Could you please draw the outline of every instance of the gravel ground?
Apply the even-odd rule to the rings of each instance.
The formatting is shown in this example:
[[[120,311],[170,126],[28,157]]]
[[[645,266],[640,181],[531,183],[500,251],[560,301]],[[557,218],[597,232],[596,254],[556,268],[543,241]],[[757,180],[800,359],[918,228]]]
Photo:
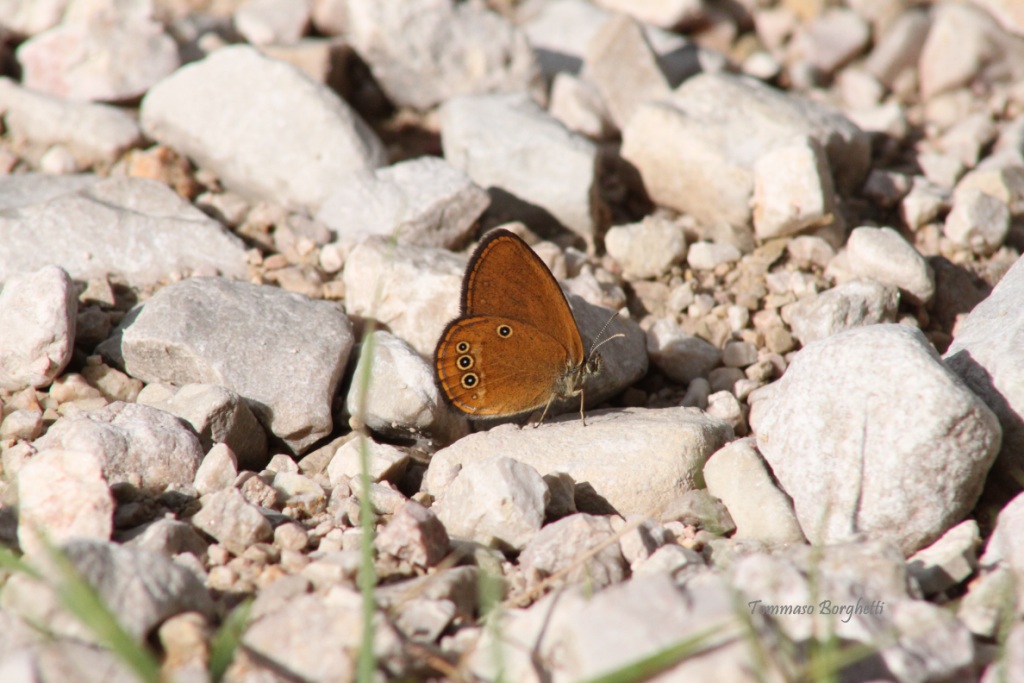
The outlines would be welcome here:
[[[373,549],[373,680],[580,681],[627,669],[627,680],[647,680],[630,665],[698,638],[698,649],[670,659],[656,680],[1024,681],[1024,6],[1018,1],[735,0],[404,0],[0,0],[0,540],[38,572],[0,569],[0,681],[17,683],[138,680],[95,623],[70,611],[53,544],[94,588],[129,636],[154,654],[164,681],[215,681],[214,635],[239,604],[251,607],[224,681],[354,681],[364,639],[365,548]],[[499,226],[525,239],[562,285],[587,350],[601,342],[602,370],[586,378],[586,424],[577,397],[554,402],[551,414],[470,421],[445,400],[433,363],[434,346],[459,309],[464,272],[480,235]]]

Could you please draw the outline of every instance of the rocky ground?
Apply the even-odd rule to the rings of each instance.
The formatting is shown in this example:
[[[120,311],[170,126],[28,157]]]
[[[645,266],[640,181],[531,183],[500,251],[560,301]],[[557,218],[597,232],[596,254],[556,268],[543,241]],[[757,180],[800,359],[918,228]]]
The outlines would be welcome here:
[[[145,671],[113,651],[100,608],[77,612],[67,587],[77,573],[89,583],[141,652],[150,651],[167,681],[350,681],[367,662],[380,680],[571,681],[611,674],[662,680],[1024,681],[1024,305],[1024,5],[1016,1],[536,0],[453,3],[449,0],[0,0],[0,465],[0,541],[10,549],[0,571],[0,681],[134,681]],[[501,225],[527,238],[563,285],[588,346],[604,331],[604,370],[587,385],[587,426],[570,400],[540,427],[466,422],[441,400],[430,358],[443,326],[456,315],[467,250],[483,230]],[[240,624],[240,643],[227,661],[218,660],[222,624]]]

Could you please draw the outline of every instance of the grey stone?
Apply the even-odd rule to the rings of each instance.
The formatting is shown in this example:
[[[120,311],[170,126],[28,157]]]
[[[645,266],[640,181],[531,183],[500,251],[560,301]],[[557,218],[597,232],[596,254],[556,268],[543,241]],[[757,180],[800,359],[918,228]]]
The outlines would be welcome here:
[[[907,69],[916,68],[919,57],[927,36],[930,25],[930,21],[927,11],[923,9],[909,9],[896,18],[876,42],[865,63],[865,68],[889,88],[893,87],[898,76]]]
[[[624,128],[639,106],[646,101],[662,99],[670,94],[669,83],[659,67],[656,54],[647,42],[640,24],[623,14],[617,14],[608,19],[591,39],[587,47],[585,61],[588,77],[598,89],[614,123],[620,130]]]
[[[783,316],[790,326],[793,334],[804,345],[833,335],[848,329],[874,324],[895,322],[899,301],[899,291],[895,286],[883,284],[869,280],[854,280],[839,285],[824,292],[803,298],[783,308]]]
[[[486,192],[471,181],[465,173],[436,157],[423,156],[362,174],[355,174],[332,192],[317,214],[317,219],[335,231],[340,240],[354,240],[370,234],[396,239],[400,243],[432,247],[452,248],[460,246],[468,240],[477,220],[490,201]]]
[[[989,255],[1001,247],[1010,229],[1011,215],[1006,203],[998,198],[976,189],[962,191],[958,189],[954,196],[952,209],[945,220],[943,232],[952,242],[980,255]]]
[[[925,596],[932,596],[950,589],[967,580],[978,568],[977,548],[982,544],[977,522],[969,519],[953,527],[940,537],[937,541],[908,558],[908,572],[917,582]]]
[[[99,459],[108,484],[129,483],[147,492],[158,493],[169,487],[191,485],[204,454],[195,433],[177,418],[163,411],[146,406],[117,401],[95,411],[61,418],[51,426],[47,433],[35,442],[36,449],[61,449],[69,451],[86,451]]]
[[[631,279],[654,278],[665,274],[671,266],[682,262],[686,257],[687,249],[686,240],[681,227],[666,219],[648,216],[638,223],[612,227],[605,235],[605,246],[609,255],[622,265],[624,278]]]
[[[583,584],[596,591],[623,580],[628,572],[628,566],[618,542],[611,542],[615,534],[610,518],[580,513],[576,513],[547,525],[528,542],[519,557],[519,566],[530,582],[536,584],[558,573],[560,578],[552,586],[560,586],[566,584]]]
[[[376,536],[375,543],[379,550],[422,567],[434,567],[449,553],[449,537],[442,523],[433,511],[413,501],[409,501],[398,509],[392,518]]]
[[[745,439],[730,444],[713,454],[704,467],[703,473],[710,494],[722,500],[736,525],[736,533],[734,538],[759,540],[771,545],[804,542],[804,537],[794,513],[792,502],[774,483],[765,462],[757,452],[752,439]]]
[[[288,44],[297,42],[302,36],[310,22],[313,2],[309,0],[246,0],[238,8],[233,17],[235,27],[248,43],[255,45]]]
[[[342,481],[359,477],[362,472],[362,457],[361,450],[364,444],[367,450],[367,472],[371,480],[375,482],[386,480],[397,482],[404,473],[410,457],[407,452],[388,444],[379,443],[366,439],[355,438],[347,442],[337,449],[326,470],[332,485],[336,485]]]
[[[48,544],[57,544],[77,538],[109,539],[113,528],[114,499],[103,473],[100,460],[93,453],[64,450],[42,450],[29,459],[17,473],[18,513],[18,540],[22,551],[29,555],[41,555]]]
[[[984,65],[988,74],[1002,73],[995,78],[1009,82],[1019,79],[1024,69],[1024,40],[1003,31],[993,18],[982,10],[968,4],[950,3],[941,6],[934,12],[930,29],[919,58],[919,77],[922,98],[927,100],[937,95],[968,84],[978,75]]]
[[[813,543],[842,541],[860,533],[896,543],[907,555],[929,544],[974,507],[1002,438],[996,417],[956,376],[945,368],[920,330],[900,325],[875,325],[846,331],[807,346],[795,356],[781,380],[759,391],[750,415],[759,448],[783,489],[791,496],[803,532]],[[933,485],[937,478],[945,483],[940,489]]]
[[[435,0],[398,3],[380,3],[373,0],[348,0],[346,37],[368,65],[390,100],[400,106],[427,109],[461,95],[538,90],[541,84],[539,67],[524,35],[512,23],[483,5],[458,3],[448,0]]]
[[[892,228],[859,227],[853,230],[847,242],[847,254],[849,267],[855,277],[874,280],[884,285],[892,285],[900,288],[913,302],[928,303],[934,295],[935,285],[933,271],[921,254]]]
[[[16,392],[28,387],[41,387],[50,384],[63,370],[70,361],[73,352],[77,319],[77,297],[68,274],[60,267],[51,265],[34,272],[11,276],[0,291],[0,388]]]
[[[435,453],[424,478],[423,489],[435,495],[450,494],[452,482],[462,466],[502,456],[514,458],[535,468],[543,475],[558,471],[566,473],[577,483],[576,504],[579,510],[589,512],[617,510],[620,514],[649,514],[690,489],[697,488],[701,470],[706,459],[732,436],[730,427],[706,417],[695,409],[669,408],[654,410],[632,409],[597,411],[588,416],[586,428],[576,419],[554,420],[535,429],[506,425],[470,435]],[[635,466],[623,469],[622,462],[632,462]]]
[[[199,166],[216,174],[225,186],[248,198],[267,199],[285,205],[317,210],[339,184],[344,183],[352,172],[366,171],[386,163],[384,146],[365,122],[326,86],[313,82],[294,67],[260,55],[254,48],[239,45],[220,49],[203,60],[189,64],[154,86],[142,101],[140,114],[143,130],[149,136],[193,158]]]
[[[568,130],[525,95],[468,95],[452,98],[444,103],[440,115],[442,142],[445,159],[454,166],[463,170],[480,186],[503,191],[543,212],[592,244],[599,226],[600,200],[595,190],[598,156],[597,147],[589,140]]]
[[[225,489],[233,485],[238,475],[237,460],[235,454],[226,444],[219,443],[208,451],[198,469],[194,482],[195,489],[200,495],[204,495]]]
[[[141,143],[142,133],[136,120],[124,110],[111,106],[67,100],[23,88],[9,78],[0,78],[0,112],[4,112],[4,123],[10,133],[44,149],[54,145],[62,145],[72,152],[77,163],[84,167],[98,163],[112,163],[127,150]]]
[[[823,146],[811,137],[799,137],[766,151],[753,163],[753,223],[756,236],[761,241],[777,237],[791,235],[809,229],[829,225],[842,220],[837,213],[836,199],[831,172]]]
[[[145,639],[153,629],[170,616],[192,610],[212,617],[213,604],[206,590],[191,571],[156,553],[98,540],[72,540],[58,547],[74,569],[91,586],[128,634],[141,641]],[[61,583],[61,572],[51,563],[41,563],[42,582],[23,573],[12,577],[5,586],[0,601],[4,608],[13,610],[27,620],[44,626],[53,633],[93,643],[99,642],[97,634],[62,607],[62,602],[54,586]]]
[[[127,547],[136,547],[142,550],[157,553],[169,558],[185,553],[190,553],[201,561],[206,561],[208,544],[189,524],[169,518],[162,518],[118,535],[114,538]]]
[[[246,276],[244,243],[162,183],[148,179],[88,176],[57,177],[34,174],[0,177],[0,281],[8,280],[13,273],[33,271],[52,263],[60,265],[75,280],[92,280],[114,275],[136,286],[156,283],[174,273],[217,272],[233,277]]]
[[[1003,431],[1002,448],[987,484],[995,496],[1005,501],[1021,490],[1015,475],[1024,467],[1024,365],[1020,360],[1024,345],[1024,317],[1018,304],[1024,294],[1024,259],[1018,259],[987,298],[977,305],[957,329],[952,343],[944,356],[944,361],[997,415]]]
[[[716,347],[702,338],[688,334],[677,324],[669,320],[659,319],[647,330],[647,351],[653,364],[670,378],[677,382],[687,384],[698,378],[705,377],[721,362],[721,351]]]
[[[725,74],[700,74],[685,81],[673,94],[670,100],[642,105],[623,131],[622,156],[638,169],[648,193],[657,204],[694,215],[701,223],[713,225],[720,221],[739,228],[749,225],[751,218],[750,200],[754,185],[753,167],[758,158],[781,142],[801,135],[816,140],[824,149],[840,194],[858,187],[869,169],[870,145],[867,136],[841,114],[789,94],[778,92],[753,80]]]
[[[180,63],[176,43],[160,23],[153,19],[143,3],[134,3],[133,12],[122,6],[92,7],[100,11],[89,13],[89,8],[67,17],[58,25],[34,36],[19,46],[15,54],[22,70],[22,83],[29,88],[71,100],[84,101],[122,101],[139,97],[162,78],[176,69]]]
[[[129,316],[119,329],[121,333],[101,345],[100,352],[125,369],[128,374],[148,382],[220,384],[239,394],[270,431],[299,454],[332,430],[331,404],[353,343],[350,321],[334,305],[269,287],[214,278],[192,278],[161,289],[133,316]]]
[[[460,471],[442,489],[434,488],[437,499],[433,509],[451,537],[474,541],[501,549],[522,550],[541,528],[549,495],[546,485],[537,470],[528,465],[506,457],[497,456],[463,464]]]
[[[208,451],[217,443],[227,445],[234,454],[241,469],[259,471],[267,462],[267,438],[262,426],[241,396],[228,388],[214,384],[186,384],[179,389],[167,387],[168,391],[157,393],[154,388],[164,386],[151,384],[138,394],[138,402],[166,411],[181,418],[190,424],[198,434],[204,449]]]
[[[445,442],[452,441],[468,432],[466,422],[446,407],[436,380],[435,369],[405,341],[383,330],[376,330],[369,339],[364,339],[363,344],[372,343],[372,357],[368,362],[365,354],[361,354],[352,374],[353,380],[345,400],[345,406],[354,424],[362,425],[376,433],[400,438],[426,434]],[[369,379],[364,393],[364,377]]]
[[[240,555],[250,546],[256,543],[269,541],[273,536],[271,524],[257,508],[249,503],[237,489],[229,488],[204,496],[200,500],[202,507],[191,519],[193,526],[214,538],[220,544],[236,555]]]

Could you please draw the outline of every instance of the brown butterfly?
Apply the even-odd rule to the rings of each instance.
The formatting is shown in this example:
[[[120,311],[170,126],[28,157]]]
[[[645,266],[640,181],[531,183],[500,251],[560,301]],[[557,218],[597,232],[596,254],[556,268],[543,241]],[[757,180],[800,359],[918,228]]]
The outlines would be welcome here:
[[[584,417],[583,388],[586,377],[601,371],[601,357],[595,353],[587,359],[579,330],[563,292],[544,263],[522,239],[507,230],[498,229],[490,232],[483,238],[470,260],[463,280],[460,316],[448,324],[440,338],[435,351],[435,367],[443,394],[460,411],[476,417],[503,417],[523,414],[544,406],[540,425],[554,399],[581,395],[580,416]]]

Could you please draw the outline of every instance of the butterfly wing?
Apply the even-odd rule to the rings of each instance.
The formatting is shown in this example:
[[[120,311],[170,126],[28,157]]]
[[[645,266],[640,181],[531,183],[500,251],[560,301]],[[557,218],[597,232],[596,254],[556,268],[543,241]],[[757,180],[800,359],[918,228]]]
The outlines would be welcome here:
[[[448,400],[461,411],[478,416],[509,416],[528,412],[545,405],[555,390],[556,382],[571,366],[568,349],[552,336],[529,324],[517,319],[488,315],[460,318],[449,323],[441,337],[435,353],[435,366],[441,387]]]
[[[569,358],[579,365],[584,359],[584,349],[577,325],[563,292],[545,264],[525,242],[513,233],[498,229],[490,232],[482,239],[467,268],[462,294],[462,317],[499,316],[526,323],[564,345]],[[525,365],[541,355],[530,347],[530,352]]]

